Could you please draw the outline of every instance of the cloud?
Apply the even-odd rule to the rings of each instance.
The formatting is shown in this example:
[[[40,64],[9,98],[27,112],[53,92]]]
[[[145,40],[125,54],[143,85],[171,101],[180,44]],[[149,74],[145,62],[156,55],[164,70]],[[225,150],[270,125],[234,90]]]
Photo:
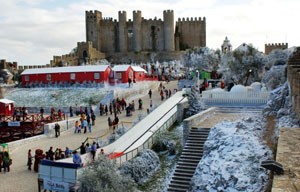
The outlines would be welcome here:
[[[300,40],[299,36],[300,28],[296,19],[300,17],[298,10],[300,6],[300,1],[294,0],[244,0],[240,1],[234,0],[225,1],[215,0],[200,1],[192,0],[133,0],[129,1],[119,0],[86,0],[82,1],[76,0],[53,0],[49,1],[43,0],[0,0],[0,58],[6,59],[12,61],[18,61],[20,65],[31,64],[47,64],[54,55],[60,55],[68,53],[71,49],[75,47],[78,41],[85,41],[85,10],[97,10],[102,11],[104,17],[112,17],[117,20],[119,10],[127,10],[127,19],[132,19],[132,10],[141,10],[144,18],[163,17],[163,10],[170,9],[174,10],[175,19],[185,17],[206,17],[207,25],[207,46],[214,48],[219,48],[227,35],[233,46],[237,47],[244,42],[251,43],[262,51],[264,47],[264,43],[278,43],[288,41],[289,46],[300,45]]]

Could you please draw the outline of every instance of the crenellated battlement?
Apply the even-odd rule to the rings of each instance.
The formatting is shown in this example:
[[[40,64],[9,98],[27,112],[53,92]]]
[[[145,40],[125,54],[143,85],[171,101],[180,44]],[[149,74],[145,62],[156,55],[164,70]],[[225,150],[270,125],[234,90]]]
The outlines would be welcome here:
[[[206,18],[205,20],[205,17],[201,18],[202,17],[196,17],[192,18],[194,17],[188,18],[190,17],[184,18],[185,17],[181,18],[178,18],[178,22],[177,20],[178,23],[183,22],[197,22],[201,23],[205,22]]]
[[[174,13],[174,11],[172,10],[165,10],[164,9],[163,14],[171,13]]]
[[[272,52],[273,50],[278,49],[284,49],[288,48],[288,43],[267,43],[269,44],[265,44],[265,54],[268,54]]]
[[[288,43],[267,43],[269,44],[265,44],[265,46],[272,47],[284,46],[288,46]]]
[[[134,9],[133,14],[141,14],[143,13],[139,10],[135,10]]]

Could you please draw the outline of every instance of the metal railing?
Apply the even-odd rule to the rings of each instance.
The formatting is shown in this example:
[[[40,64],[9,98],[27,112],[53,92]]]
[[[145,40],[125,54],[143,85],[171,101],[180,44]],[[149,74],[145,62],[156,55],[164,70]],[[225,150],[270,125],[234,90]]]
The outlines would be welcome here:
[[[137,156],[138,153],[144,149],[150,149],[152,146],[153,145],[155,136],[161,132],[162,130],[167,129],[172,126],[177,119],[177,110],[168,120],[153,133],[151,130],[147,130],[145,133],[151,132],[152,134],[143,144],[136,148],[132,150],[127,152],[120,156],[116,158],[115,157],[116,163],[119,167],[120,166],[127,161]],[[151,127],[151,128],[155,126],[159,121],[155,122]],[[162,118],[169,113],[170,113],[171,110],[162,116]],[[172,109],[178,105],[175,105],[175,106],[171,108]],[[128,146],[127,150],[129,148]]]
[[[268,91],[257,91],[237,92],[219,92],[205,91],[203,92],[202,93],[202,98],[204,103],[207,104],[256,104],[265,104],[267,103],[269,94]]]

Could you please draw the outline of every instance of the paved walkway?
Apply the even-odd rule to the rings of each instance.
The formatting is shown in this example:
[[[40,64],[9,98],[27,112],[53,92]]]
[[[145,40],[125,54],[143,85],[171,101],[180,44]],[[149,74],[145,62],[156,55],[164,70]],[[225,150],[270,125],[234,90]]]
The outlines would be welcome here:
[[[60,137],[56,138],[55,137],[42,139],[37,142],[25,144],[22,146],[20,146],[10,155],[13,160],[13,164],[11,167],[11,172],[3,174],[5,173],[1,172],[0,175],[0,191],[11,192],[32,192],[37,191],[37,180],[38,174],[33,171],[28,171],[26,166],[27,160],[27,155],[28,149],[32,149],[32,155],[34,155],[35,149],[39,148],[44,150],[44,152],[48,150],[52,145],[54,149],[58,148],[62,148],[63,151],[67,145],[71,149],[79,147],[81,143],[88,137],[95,137],[100,136],[106,133],[109,128],[108,127],[107,119],[109,116],[113,119],[113,115],[104,116],[100,117],[98,113],[96,119],[96,125],[92,128],[92,133],[80,134],[74,134],[74,130],[73,128],[69,130],[62,133]],[[150,107],[150,100],[148,94],[142,98],[143,102],[143,110],[136,110],[131,117],[126,117],[125,111],[120,114],[119,117],[120,121],[126,121],[130,122],[137,121],[139,115],[147,115],[146,109]],[[152,90],[153,93],[152,96],[153,105],[157,105],[161,104],[161,102],[158,90]],[[173,81],[168,84],[165,84],[165,87],[172,90],[177,87],[177,81]],[[135,105],[138,109],[138,98],[135,98]],[[102,138],[107,140],[107,137]]]
[[[272,192],[287,192],[285,191],[294,192],[299,192],[300,190],[300,133],[300,128],[280,128],[279,133],[279,138],[277,147],[276,162],[282,164],[284,171],[284,175],[274,175],[273,183],[272,188]]]

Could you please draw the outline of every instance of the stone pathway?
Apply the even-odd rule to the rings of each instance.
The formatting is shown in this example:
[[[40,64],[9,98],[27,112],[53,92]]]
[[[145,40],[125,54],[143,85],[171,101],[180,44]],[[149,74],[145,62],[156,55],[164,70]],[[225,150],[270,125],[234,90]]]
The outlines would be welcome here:
[[[27,155],[28,149],[32,149],[32,155],[34,155],[35,149],[39,148],[44,150],[44,152],[48,150],[52,145],[54,149],[58,148],[62,148],[63,151],[67,145],[70,149],[74,149],[80,146],[81,142],[82,142],[88,137],[95,137],[100,136],[106,133],[109,128],[107,121],[108,116],[109,116],[113,119],[113,115],[102,116],[100,117],[97,113],[96,124],[92,129],[92,133],[80,134],[74,134],[74,128],[69,129],[69,130],[62,133],[60,137],[57,138],[53,137],[49,138],[49,137],[38,140],[38,142],[29,143],[18,147],[17,149],[12,152],[11,157],[13,159],[13,163],[11,167],[11,172],[3,174],[5,173],[1,172],[0,175],[0,191],[11,192],[31,192],[38,191],[37,184],[37,180],[38,174],[33,171],[28,171],[26,166],[27,160]],[[126,117],[125,111],[122,112],[122,114],[118,115],[121,122],[122,121],[133,122],[138,120],[139,115],[147,115],[147,108],[150,108],[150,100],[148,94],[142,98],[143,102],[143,110],[136,110],[133,114],[131,117]],[[152,90],[152,97],[153,105],[158,105],[162,103],[158,90]],[[172,90],[177,88],[177,81],[173,81],[168,84],[164,84],[165,87]],[[138,98],[134,99],[136,109],[138,108]],[[107,140],[108,135],[102,139]],[[88,143],[92,143],[92,139],[91,141]]]
[[[285,191],[294,192],[299,192],[300,190],[300,133],[300,128],[280,128],[279,133],[279,138],[277,147],[276,162],[282,164],[284,171],[284,175],[274,175],[273,183],[272,188],[272,192],[287,192]]]

